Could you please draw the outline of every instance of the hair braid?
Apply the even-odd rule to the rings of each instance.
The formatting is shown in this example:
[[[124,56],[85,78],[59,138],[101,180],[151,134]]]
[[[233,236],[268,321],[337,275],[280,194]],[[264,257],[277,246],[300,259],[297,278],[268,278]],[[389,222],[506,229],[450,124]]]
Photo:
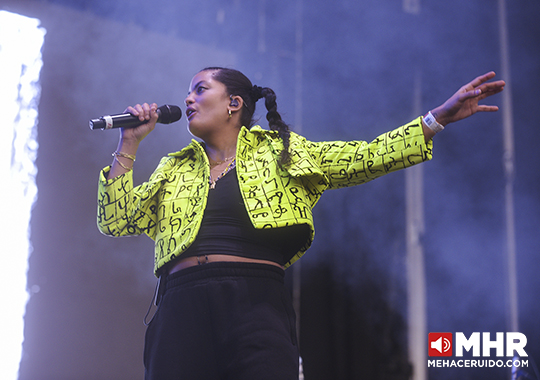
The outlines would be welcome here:
[[[266,119],[268,120],[270,129],[277,131],[283,143],[284,147],[281,153],[280,160],[280,164],[287,164],[290,160],[290,154],[289,150],[290,140],[290,130],[288,125],[283,121],[281,116],[277,110],[276,95],[272,89],[266,87],[262,89],[261,94],[265,99],[265,106],[268,112],[267,111]]]

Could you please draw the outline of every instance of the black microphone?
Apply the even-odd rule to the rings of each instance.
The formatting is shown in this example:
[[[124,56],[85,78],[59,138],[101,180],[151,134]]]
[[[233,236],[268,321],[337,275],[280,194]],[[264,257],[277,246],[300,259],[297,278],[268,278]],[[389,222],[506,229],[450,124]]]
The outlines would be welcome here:
[[[140,121],[139,118],[129,113],[126,114],[113,115],[107,116],[103,116],[97,119],[90,120],[89,125],[91,130],[100,129],[127,128],[133,128],[146,123],[149,121]],[[164,124],[169,124],[178,121],[182,115],[181,109],[177,106],[173,105],[163,105],[156,110],[159,116],[157,122]]]

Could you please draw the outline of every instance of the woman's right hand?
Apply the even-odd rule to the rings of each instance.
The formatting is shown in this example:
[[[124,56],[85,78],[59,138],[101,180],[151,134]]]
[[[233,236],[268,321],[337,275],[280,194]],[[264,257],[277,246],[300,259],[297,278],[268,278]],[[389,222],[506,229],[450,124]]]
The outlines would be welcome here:
[[[156,111],[158,107],[156,103],[149,104],[146,103],[142,104],[138,104],[134,106],[130,106],[124,111],[138,117],[141,122],[147,122],[134,128],[121,128],[121,138],[125,143],[138,144],[154,129],[159,116]]]
[[[120,133],[120,138],[116,152],[113,154],[114,158],[108,176],[109,180],[132,170],[139,144],[155,127],[158,118],[157,109],[158,107],[156,103],[149,104],[145,103],[133,106],[129,106],[125,111],[139,118],[139,120],[145,123],[133,128],[121,128]]]

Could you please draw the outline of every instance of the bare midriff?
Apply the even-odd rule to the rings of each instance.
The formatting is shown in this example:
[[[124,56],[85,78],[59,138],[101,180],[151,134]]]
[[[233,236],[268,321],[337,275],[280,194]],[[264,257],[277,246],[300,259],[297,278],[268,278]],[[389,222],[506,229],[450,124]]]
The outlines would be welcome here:
[[[168,275],[179,271],[183,269],[199,265],[203,265],[208,263],[219,262],[231,262],[254,263],[272,265],[284,269],[283,266],[275,262],[267,260],[255,259],[238,256],[231,255],[213,254],[208,255],[204,255],[188,257],[181,259],[181,258],[173,263],[171,265],[168,271]]]

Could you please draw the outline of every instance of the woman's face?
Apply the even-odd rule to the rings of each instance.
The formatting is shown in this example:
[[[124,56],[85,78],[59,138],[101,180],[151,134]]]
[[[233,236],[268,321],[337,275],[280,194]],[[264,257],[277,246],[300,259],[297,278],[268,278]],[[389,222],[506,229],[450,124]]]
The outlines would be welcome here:
[[[188,129],[192,135],[204,139],[207,134],[219,131],[227,121],[229,117],[228,112],[228,107],[230,103],[230,98],[227,92],[225,85],[213,78],[214,71],[202,71],[195,75],[191,82],[185,102],[187,107],[186,114],[188,125]]]

